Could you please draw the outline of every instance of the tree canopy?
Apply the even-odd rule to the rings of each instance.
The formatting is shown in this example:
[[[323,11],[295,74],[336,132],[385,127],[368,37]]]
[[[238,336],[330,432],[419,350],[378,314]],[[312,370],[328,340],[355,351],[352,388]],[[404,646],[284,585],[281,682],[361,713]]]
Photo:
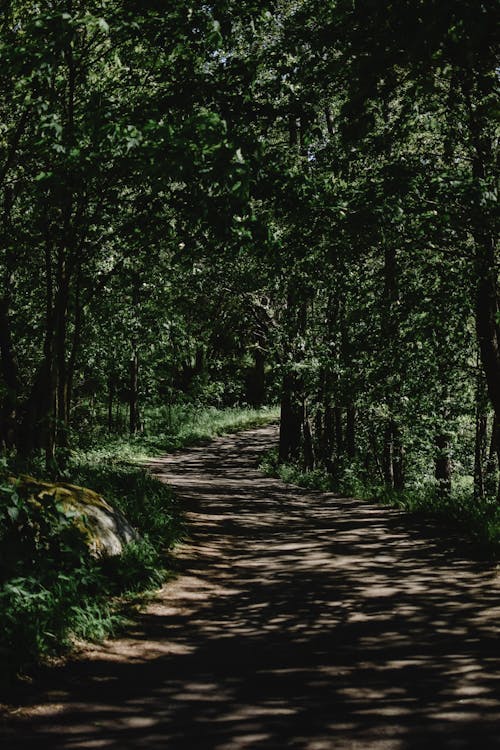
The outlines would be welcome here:
[[[396,490],[431,483],[446,497],[451,491],[452,473],[471,479],[476,496],[495,495],[500,451],[500,344],[497,239],[498,54],[494,2],[403,2],[287,0],[207,4],[119,0],[4,2],[0,22],[0,234],[0,435],[2,450],[26,459],[42,451],[49,465],[59,466],[81,433],[93,429],[142,431],[148,409],[174,403],[281,404],[279,460],[299,462],[307,471],[321,466],[341,484],[349,476]]]

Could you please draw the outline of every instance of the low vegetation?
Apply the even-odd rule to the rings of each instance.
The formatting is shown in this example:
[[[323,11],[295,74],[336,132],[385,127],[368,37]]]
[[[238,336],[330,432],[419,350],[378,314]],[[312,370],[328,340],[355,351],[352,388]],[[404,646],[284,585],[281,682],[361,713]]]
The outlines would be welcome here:
[[[0,488],[0,618],[2,622],[0,637],[0,672],[6,680],[42,661],[66,651],[79,639],[98,640],[117,632],[125,623],[128,605],[162,583],[169,574],[165,552],[182,537],[184,530],[181,511],[168,487],[157,480],[138,463],[153,455],[189,445],[222,433],[265,423],[277,415],[273,410],[228,409],[224,411],[208,408],[180,407],[172,411],[170,425],[154,436],[113,437],[103,440],[102,435],[86,436],[87,446],[71,452],[58,478],[95,490],[123,514],[140,533],[140,540],[129,544],[120,556],[96,559],[90,554],[82,532],[63,511],[54,498],[46,495],[42,506],[18,485],[8,480],[9,468],[4,460]],[[150,415],[151,425],[158,426],[162,421],[162,412]],[[47,475],[47,471],[35,462],[30,468],[34,473]]]

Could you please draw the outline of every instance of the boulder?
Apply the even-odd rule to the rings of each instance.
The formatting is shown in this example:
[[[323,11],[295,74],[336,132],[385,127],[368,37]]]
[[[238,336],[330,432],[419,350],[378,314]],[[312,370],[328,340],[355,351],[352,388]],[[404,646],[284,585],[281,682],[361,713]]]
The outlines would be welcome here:
[[[33,502],[38,502],[43,505],[44,498],[53,497],[59,507],[84,533],[87,545],[92,555],[96,556],[114,556],[120,554],[128,542],[139,540],[139,534],[129,523],[123,514],[108,503],[98,494],[90,489],[65,483],[52,483],[39,480],[29,476],[21,476],[16,481],[21,491],[27,494]]]

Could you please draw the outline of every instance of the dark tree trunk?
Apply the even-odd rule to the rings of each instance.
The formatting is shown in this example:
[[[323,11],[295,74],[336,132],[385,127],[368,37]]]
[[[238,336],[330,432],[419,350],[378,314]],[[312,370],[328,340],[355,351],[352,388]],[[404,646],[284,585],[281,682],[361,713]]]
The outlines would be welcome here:
[[[349,406],[347,409],[346,440],[346,447],[347,455],[350,459],[354,459],[356,455],[356,423],[357,411],[355,407]]]
[[[27,458],[36,450],[44,448],[50,463],[53,458],[54,442],[54,407],[56,395],[56,380],[52,356],[47,356],[43,361],[38,370],[29,395],[19,409],[20,417],[16,444],[20,457]]]
[[[439,433],[436,438],[436,449],[435,472],[435,476],[438,486],[438,494],[443,499],[448,499],[451,493],[452,471],[450,452],[450,444],[448,436],[444,433]]]
[[[384,481],[387,486],[396,490],[400,491],[404,489],[404,447],[401,432],[399,426],[395,420],[391,420],[385,425],[384,436],[383,463],[383,471]]]
[[[383,471],[384,481],[387,487],[394,488],[394,439],[392,427],[393,423],[392,422],[388,422],[385,427],[384,432],[383,455]]]
[[[474,475],[474,495],[476,499],[483,498],[485,494],[485,464],[486,442],[487,418],[485,414],[478,411],[476,415],[475,448]]]
[[[297,390],[297,383],[294,373],[285,373],[282,384],[280,429],[279,442],[279,459],[282,463],[293,460],[297,460],[300,456],[301,438],[301,433],[303,421],[303,400]]]
[[[485,479],[486,461],[487,419],[488,399],[485,387],[484,379],[481,373],[478,377],[476,393],[475,436],[474,467],[474,496],[477,500],[483,498],[485,494]]]
[[[482,183],[494,167],[493,147],[488,132],[488,124],[484,120],[485,115],[472,104],[472,92],[475,84],[481,98],[491,93],[491,74],[478,74],[475,82],[472,75],[465,81],[464,90],[469,110],[469,122],[472,152],[472,169],[476,193],[474,211],[472,218],[472,231],[475,247],[475,266],[476,288],[475,310],[477,338],[479,342],[481,361],[486,381],[489,396],[495,415],[494,427],[497,456],[500,464],[500,332],[498,324],[499,311],[497,281],[497,262],[495,237],[488,224],[488,220],[482,207]]]
[[[336,406],[334,410],[335,430],[335,448],[336,456],[339,460],[344,452],[344,441],[343,426],[342,422],[343,412],[341,406]]]
[[[493,417],[489,445],[488,457],[486,463],[484,484],[485,494],[489,497],[495,496],[497,489],[498,457],[497,445],[498,431],[495,416]]]
[[[394,489],[398,491],[402,491],[405,485],[404,466],[404,446],[401,431],[397,422],[393,421],[391,425],[393,437],[393,467]]]
[[[78,277],[76,285],[75,298],[74,325],[71,348],[67,369],[66,425],[70,426],[71,410],[73,395],[73,389],[76,367],[81,345],[81,338],[83,322],[83,312],[81,298],[81,274],[79,268]]]
[[[263,405],[266,399],[265,370],[265,357],[264,352],[260,347],[256,347],[253,352],[254,356],[254,367],[248,373],[246,388],[247,394],[247,402],[254,407],[259,407]]]
[[[307,412],[308,411],[305,402],[302,408],[304,418],[303,427],[304,451],[304,466],[307,471],[313,471],[315,463],[314,449],[312,435],[311,426]]]
[[[129,430],[131,434],[136,434],[140,428],[139,409],[138,385],[139,383],[139,357],[136,342],[133,340],[130,362],[129,385]]]
[[[399,345],[399,325],[396,308],[399,297],[398,278],[398,266],[396,249],[392,241],[386,241],[384,251],[384,291],[385,309],[382,322],[382,333],[386,342],[388,366],[394,370],[397,366],[397,358],[395,354]],[[384,429],[383,468],[384,482],[388,487],[398,490],[404,489],[404,449],[401,430],[396,418],[391,415]],[[386,398],[391,413],[393,409],[395,392],[387,391]],[[398,384],[392,387],[397,391],[399,387]]]
[[[18,404],[18,399],[21,388],[19,369],[10,331],[9,308],[9,300],[4,297],[0,302],[0,360],[2,375],[5,387],[5,394],[0,407],[0,441],[5,448],[12,448],[16,440],[16,424]]]
[[[330,401],[329,398],[325,403],[323,449],[324,460],[328,471],[331,473],[333,472],[333,456],[335,437],[335,427],[334,410]]]
[[[7,448],[12,448],[15,442],[18,400],[21,389],[21,380],[18,362],[12,338],[10,314],[11,300],[11,291],[15,267],[15,257],[11,245],[12,239],[11,214],[14,198],[11,190],[6,188],[4,192],[4,202],[1,227],[2,243],[5,248],[5,266],[2,295],[0,299],[0,365],[4,386],[4,396],[0,404],[0,447]]]

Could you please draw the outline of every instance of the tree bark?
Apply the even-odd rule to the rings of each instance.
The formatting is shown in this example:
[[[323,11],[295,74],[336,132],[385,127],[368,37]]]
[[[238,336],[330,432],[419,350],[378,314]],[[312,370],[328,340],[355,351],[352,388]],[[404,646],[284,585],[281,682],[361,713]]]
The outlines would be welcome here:
[[[436,438],[436,449],[435,472],[435,476],[438,486],[438,494],[443,499],[449,499],[451,494],[452,478],[452,467],[450,453],[450,442],[448,436],[444,433],[439,433]]]
[[[479,499],[484,498],[485,494],[486,449],[487,429],[487,419],[488,399],[484,379],[481,372],[477,377],[476,400],[475,429],[474,470],[474,498]]]
[[[311,471],[314,469],[315,461],[314,450],[311,427],[306,404],[304,403],[302,408],[304,420],[303,425],[304,455],[304,466],[307,471]]]
[[[355,458],[356,454],[356,423],[357,411],[354,406],[349,406],[347,409],[346,440],[346,447],[347,455],[351,460]]]
[[[279,458],[280,463],[297,460],[300,456],[301,438],[301,433],[303,421],[303,401],[298,392],[298,386],[295,374],[292,372],[287,372],[283,375],[280,412]]]
[[[129,383],[129,430],[131,434],[135,434],[138,432],[140,423],[139,414],[139,401],[138,394],[139,372],[139,359],[136,341],[132,341],[132,348],[130,360]]]

